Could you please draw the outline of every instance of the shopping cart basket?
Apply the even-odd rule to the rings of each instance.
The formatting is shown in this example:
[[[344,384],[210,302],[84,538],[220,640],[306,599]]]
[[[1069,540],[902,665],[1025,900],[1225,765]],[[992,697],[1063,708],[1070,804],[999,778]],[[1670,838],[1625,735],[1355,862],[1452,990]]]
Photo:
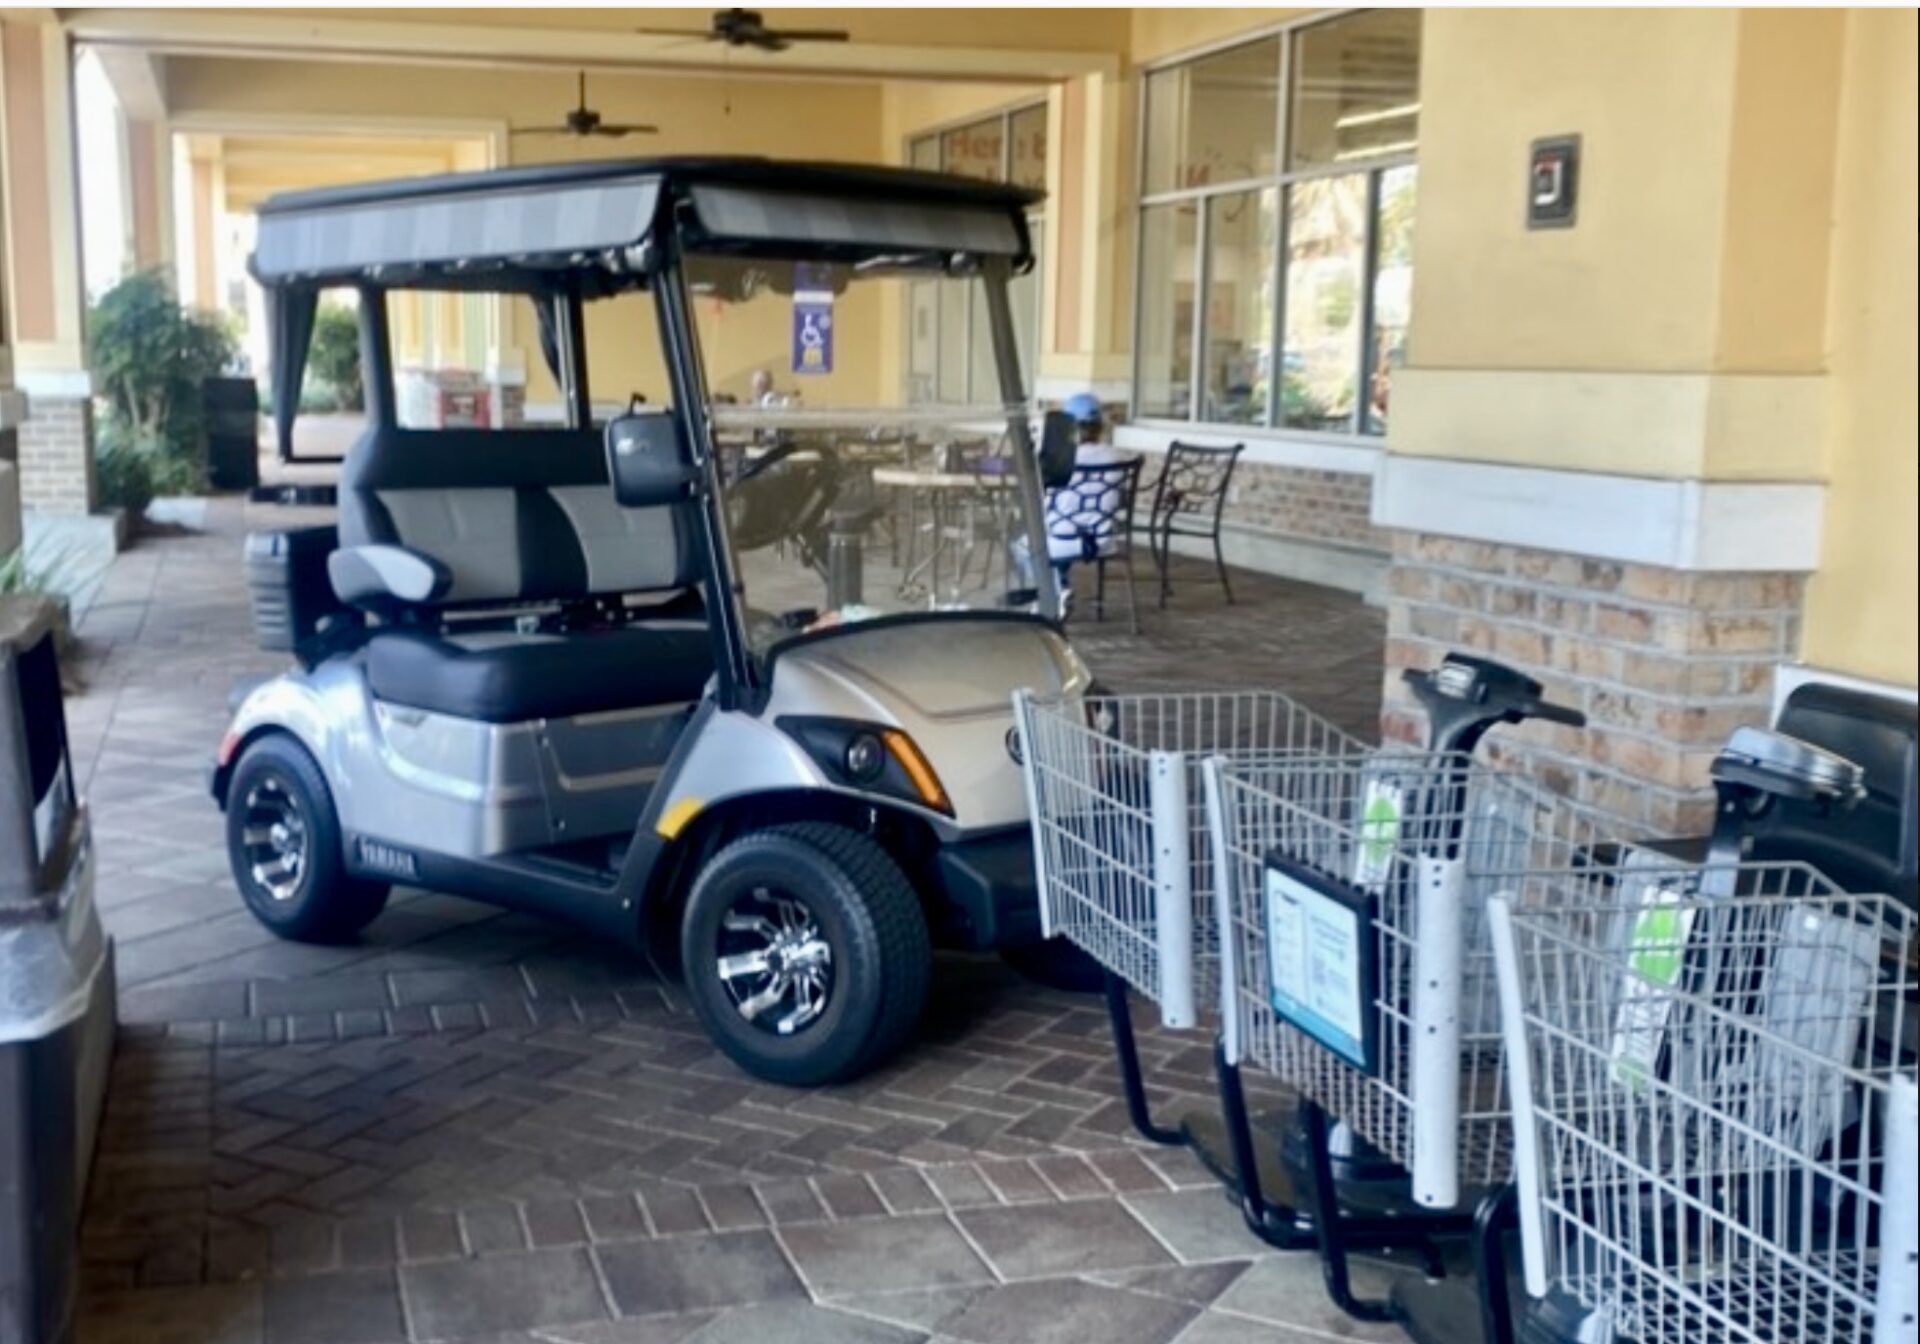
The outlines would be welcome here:
[[[1043,930],[1079,946],[1107,971],[1107,1002],[1128,1112],[1136,1130],[1155,1143],[1186,1143],[1238,1193],[1249,1227],[1268,1242],[1291,1248],[1315,1244],[1311,1219],[1265,1196],[1288,1185],[1283,1169],[1262,1174],[1238,1069],[1228,1067],[1215,1041],[1220,1116],[1193,1114],[1179,1130],[1162,1126],[1150,1115],[1128,1005],[1129,986],[1159,1006],[1165,1026],[1192,1027],[1219,1005],[1219,956],[1212,893],[1215,868],[1199,776],[1201,758],[1217,754],[1253,768],[1309,761],[1357,763],[1377,750],[1285,696],[1271,691],[1086,697],[1045,700],[1016,694],[1015,711],[1034,837]],[[1579,713],[1543,702],[1539,683],[1492,661],[1452,653],[1439,668],[1406,676],[1428,713],[1432,745],[1468,754],[1491,726],[1542,717],[1578,724]],[[1282,778],[1307,783],[1312,774],[1294,770]]]
[[[1587,865],[1603,878],[1623,855],[1609,820],[1512,773],[1483,766],[1458,753],[1377,753],[1350,759],[1245,762],[1215,757],[1204,764],[1223,991],[1222,1049],[1230,1069],[1247,1065],[1279,1079],[1301,1097],[1294,1187],[1306,1193],[1331,1297],[1360,1318],[1384,1319],[1388,1306],[1354,1299],[1347,1274],[1347,1248],[1465,1229],[1461,1210],[1469,1191],[1504,1182],[1512,1161],[1498,1013],[1483,907],[1497,876],[1541,865]],[[1371,1146],[1378,1166],[1405,1176],[1372,1183],[1364,1193],[1336,1179],[1329,1130],[1336,1121],[1350,1147]]]
[[[1531,872],[1490,903],[1490,923],[1512,1083],[1516,1174],[1529,1338],[1627,1339],[1642,1344],[1890,1343],[1916,1339],[1916,1227],[1920,1214],[1920,1102],[1916,1095],[1914,916],[1895,899],[1846,893],[1806,865],[1746,863],[1705,870],[1633,864],[1600,888],[1587,870]]]
[[[1148,1110],[1126,993],[1130,987],[1159,1007],[1163,1026],[1178,1029],[1199,1026],[1201,1009],[1218,1001],[1218,954],[1213,938],[1211,868],[1198,765],[1210,753],[1256,761],[1360,758],[1369,745],[1281,693],[1256,691],[1084,696],[1041,700],[1022,690],[1013,700],[1032,825],[1043,933],[1064,938],[1090,955],[1107,972],[1107,997],[1131,1120],[1142,1135],[1160,1143],[1184,1142],[1184,1135],[1155,1123]]]

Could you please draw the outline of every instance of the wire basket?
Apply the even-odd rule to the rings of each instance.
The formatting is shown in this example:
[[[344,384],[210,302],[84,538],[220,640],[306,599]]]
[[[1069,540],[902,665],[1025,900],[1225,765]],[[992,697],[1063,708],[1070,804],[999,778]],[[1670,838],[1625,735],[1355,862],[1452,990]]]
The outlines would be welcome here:
[[[1610,888],[1596,891],[1591,873],[1561,870],[1528,874],[1493,905],[1491,922],[1514,1082],[1522,1245],[1529,1294],[1559,1291],[1620,1337],[1648,1343],[1914,1340],[1918,1181],[1913,914],[1892,899],[1844,893],[1809,866],[1783,863],[1676,868],[1639,857]]]
[[[1485,901],[1512,874],[1536,865],[1618,862],[1609,819],[1547,792],[1528,780],[1454,754],[1374,753],[1354,758],[1207,762],[1204,776],[1218,872],[1217,938],[1222,949],[1225,1056],[1275,1075],[1412,1173],[1412,1197],[1427,1208],[1457,1208],[1465,1188],[1505,1182],[1513,1157],[1497,995],[1485,920]]]
[[[1013,700],[1032,827],[1044,933],[1066,938],[1160,1007],[1165,1026],[1197,1026],[1199,1009],[1217,1003],[1219,982],[1207,821],[1199,774],[1202,758],[1215,754],[1255,763],[1294,759],[1359,758],[1369,745],[1286,696],[1275,692],[1140,694],[1039,699],[1022,690]]]

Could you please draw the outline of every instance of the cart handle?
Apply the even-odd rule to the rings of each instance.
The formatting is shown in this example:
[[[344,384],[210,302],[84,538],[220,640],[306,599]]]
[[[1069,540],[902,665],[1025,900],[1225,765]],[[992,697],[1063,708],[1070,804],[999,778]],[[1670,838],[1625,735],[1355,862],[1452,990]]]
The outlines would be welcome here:
[[[1585,726],[1585,715],[1579,709],[1547,701],[1540,682],[1502,663],[1458,652],[1450,652],[1439,667],[1431,670],[1407,669],[1402,676],[1429,716],[1429,750],[1470,754],[1489,728],[1504,723],[1513,724],[1536,719],[1578,728]]]

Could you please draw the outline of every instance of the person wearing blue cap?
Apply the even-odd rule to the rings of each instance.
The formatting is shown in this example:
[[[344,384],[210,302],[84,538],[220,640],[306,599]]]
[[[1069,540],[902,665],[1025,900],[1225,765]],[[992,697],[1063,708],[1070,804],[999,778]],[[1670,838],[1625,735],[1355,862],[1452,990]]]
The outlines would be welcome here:
[[[1125,561],[1130,600],[1129,619],[1137,633],[1137,613],[1131,603],[1132,583],[1130,522],[1132,514],[1132,495],[1137,486],[1139,460],[1104,441],[1105,424],[1102,405],[1095,394],[1083,391],[1066,399],[1060,408],[1076,424],[1078,441],[1074,475],[1062,486],[1046,492],[1046,524],[1049,557],[1060,584],[1063,618],[1071,609],[1073,598],[1070,570],[1075,563],[1094,562],[1100,570],[1097,604],[1104,607],[1104,573],[1106,561],[1117,558]],[[1023,537],[1014,543],[1019,570],[1031,581],[1031,560]]]

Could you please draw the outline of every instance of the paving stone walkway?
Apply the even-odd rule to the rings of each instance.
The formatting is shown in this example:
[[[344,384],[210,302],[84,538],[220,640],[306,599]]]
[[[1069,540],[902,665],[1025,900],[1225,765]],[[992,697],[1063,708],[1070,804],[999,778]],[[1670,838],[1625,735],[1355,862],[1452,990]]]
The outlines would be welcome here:
[[[114,563],[82,623],[69,713],[76,767],[93,805],[102,908],[119,953],[122,1028],[85,1227],[82,1340],[92,1344],[531,1344],[712,1344],[716,1342],[1250,1344],[1398,1337],[1345,1319],[1326,1303],[1312,1257],[1265,1254],[1194,1161],[1130,1139],[1098,1005],[1026,984],[988,957],[943,957],[922,1041],[889,1067],[850,1086],[805,1093],[750,1081],[711,1049],[670,982],[555,925],[432,893],[402,892],[356,945],[322,949],[274,941],[239,907],[203,777],[235,684],[283,666],[253,646],[238,549],[245,529],[302,522],[300,513],[215,501],[202,532],[148,537]],[[1143,636],[1081,621],[1074,633],[1103,679],[1120,689],[1279,685],[1363,733],[1378,712],[1380,614],[1329,591],[1243,574],[1230,608],[1197,568],[1169,612],[1148,611]],[[1156,1106],[1206,1105],[1212,1087],[1204,1037],[1147,1031],[1141,1040]]]

